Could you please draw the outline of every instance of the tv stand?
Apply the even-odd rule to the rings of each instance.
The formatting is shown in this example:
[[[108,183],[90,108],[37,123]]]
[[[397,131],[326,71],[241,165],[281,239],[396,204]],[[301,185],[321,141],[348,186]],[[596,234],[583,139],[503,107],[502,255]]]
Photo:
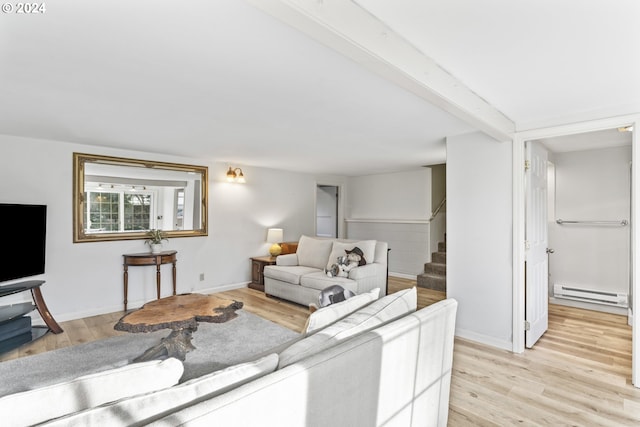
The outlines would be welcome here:
[[[14,349],[24,344],[34,341],[43,336],[50,331],[55,334],[63,333],[62,329],[52,316],[45,302],[41,292],[40,287],[46,281],[38,280],[31,280],[3,286],[0,286],[0,298],[10,295],[27,291],[31,291],[33,303],[29,302],[15,304],[4,306],[0,306],[0,326],[10,331],[17,330],[21,327],[23,318],[36,308],[46,325],[47,326],[32,326],[24,332],[4,339],[0,340],[0,354]],[[11,331],[7,334],[11,336]],[[15,328],[11,326],[16,324]]]

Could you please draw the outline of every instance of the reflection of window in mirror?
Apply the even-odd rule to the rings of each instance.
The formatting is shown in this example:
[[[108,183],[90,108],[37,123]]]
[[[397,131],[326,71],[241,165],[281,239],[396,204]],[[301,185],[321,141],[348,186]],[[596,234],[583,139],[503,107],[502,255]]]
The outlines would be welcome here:
[[[148,229],[159,229],[165,231],[167,237],[207,236],[206,220],[207,204],[207,167],[158,162],[74,153],[74,242],[144,238]]]
[[[137,231],[153,229],[170,230],[185,230],[185,213],[193,216],[195,208],[199,210],[200,206],[191,204],[192,209],[187,208],[185,201],[188,194],[193,201],[199,192],[200,183],[194,180],[194,175],[179,171],[154,170],[99,164],[87,164],[85,174],[85,200],[89,200],[90,204],[85,204],[85,233]]]
[[[93,233],[123,231],[148,230],[154,228],[152,219],[152,206],[154,206],[154,193],[145,189],[138,190],[134,186],[128,187],[122,186],[108,185],[104,189],[102,184],[94,185],[87,182],[85,195],[85,199],[90,202],[84,205],[84,215],[87,233]]]
[[[174,214],[175,220],[174,229],[178,230],[182,230],[184,227],[184,205],[185,193],[184,188],[176,189],[175,196],[175,202],[176,200]]]

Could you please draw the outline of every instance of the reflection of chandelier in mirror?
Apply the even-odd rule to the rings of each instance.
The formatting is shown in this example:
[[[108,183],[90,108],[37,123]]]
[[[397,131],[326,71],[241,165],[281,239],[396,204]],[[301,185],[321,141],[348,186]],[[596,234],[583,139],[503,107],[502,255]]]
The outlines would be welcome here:
[[[230,166],[226,174],[227,181],[230,182],[242,183],[246,183],[246,181],[243,173],[241,168],[235,168],[235,169]]]

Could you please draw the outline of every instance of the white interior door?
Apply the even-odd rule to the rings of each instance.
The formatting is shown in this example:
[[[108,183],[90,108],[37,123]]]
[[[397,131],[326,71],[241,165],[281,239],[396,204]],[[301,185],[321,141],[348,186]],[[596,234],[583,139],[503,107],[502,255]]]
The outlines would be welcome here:
[[[525,263],[525,283],[526,287],[525,302],[525,319],[527,323],[525,334],[525,346],[530,349],[548,328],[548,265],[547,200],[547,166],[548,154],[546,149],[539,142],[529,141],[526,144],[526,158],[528,162],[528,167],[525,174],[526,184],[526,194],[525,235],[526,244]]]

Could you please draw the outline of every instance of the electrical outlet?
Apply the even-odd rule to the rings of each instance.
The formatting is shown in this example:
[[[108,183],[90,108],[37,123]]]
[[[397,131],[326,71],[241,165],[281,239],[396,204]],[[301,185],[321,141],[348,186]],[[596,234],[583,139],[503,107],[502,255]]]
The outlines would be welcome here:
[[[200,281],[204,281],[205,277],[204,273],[200,273],[199,278]]]

